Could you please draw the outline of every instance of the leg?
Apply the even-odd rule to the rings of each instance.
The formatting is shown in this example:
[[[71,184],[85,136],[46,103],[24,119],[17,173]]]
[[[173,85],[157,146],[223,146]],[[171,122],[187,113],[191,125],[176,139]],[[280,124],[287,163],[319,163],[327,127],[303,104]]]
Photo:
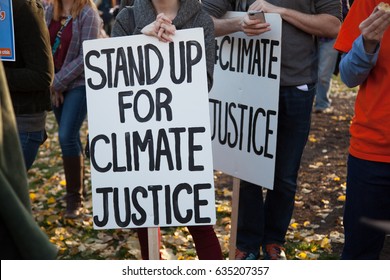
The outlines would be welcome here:
[[[239,203],[237,231],[237,248],[241,251],[254,254],[255,256],[259,256],[259,251],[263,240],[264,228],[264,216],[262,187],[261,187],[242,180],[240,187]]]
[[[361,160],[350,155],[348,161],[347,188],[347,199],[345,204],[344,215],[345,242],[342,255],[342,259],[378,259],[384,243],[385,237],[385,233],[362,223],[361,221],[362,217],[378,220],[390,220],[390,163],[384,163]]]
[[[59,137],[63,158],[64,169],[67,185],[66,183],[67,193],[66,198],[67,204],[67,208],[65,216],[68,218],[76,218],[79,214],[81,209],[83,198],[84,181],[83,174],[84,168],[82,152],[83,150],[80,138],[80,130],[86,115],[86,96],[85,87],[79,87],[69,91],[64,94],[64,103],[58,108],[54,108],[54,112],[59,126]]]
[[[83,149],[80,138],[80,130],[83,123],[86,117],[87,112],[86,101],[86,94],[85,87],[81,86],[64,93],[64,101],[62,105],[58,108],[54,107],[53,110],[55,114],[58,124],[59,128],[59,140],[63,156],[78,156],[82,155]]]
[[[293,213],[298,171],[300,166],[300,162],[310,129],[311,113],[315,90],[315,85],[310,85],[308,91],[302,91],[294,87],[283,87],[280,93],[279,104],[278,129],[274,187],[273,191],[268,189],[264,207],[265,215],[264,245],[275,243],[281,245],[285,242],[285,236]]]
[[[333,73],[337,62],[338,52],[333,47],[335,39],[327,41],[319,41],[319,53],[318,82],[316,94],[315,107],[316,110],[323,110],[331,106],[331,102],[329,98],[330,86]]]
[[[219,241],[215,233],[213,226],[188,226],[188,229],[193,238],[195,245],[198,257],[201,260],[222,260],[223,258],[221,249]]]
[[[41,130],[43,131],[29,132],[19,132],[19,137],[26,167],[26,171],[30,169],[35,159],[38,152],[40,146],[43,142],[45,139],[46,134],[45,130]]]

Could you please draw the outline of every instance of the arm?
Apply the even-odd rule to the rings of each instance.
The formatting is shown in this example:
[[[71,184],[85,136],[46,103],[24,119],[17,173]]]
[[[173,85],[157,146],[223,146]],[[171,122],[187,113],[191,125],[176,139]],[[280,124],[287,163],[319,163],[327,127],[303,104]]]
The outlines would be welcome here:
[[[221,36],[228,34],[233,33],[240,31],[241,31],[241,24],[242,18],[238,17],[227,19],[220,19],[213,17],[212,18],[212,19],[214,23],[215,31],[215,35],[216,37]]]
[[[263,33],[271,30],[269,23],[261,23],[260,20],[253,20],[249,19],[248,15],[246,14],[242,17],[238,17],[222,19],[218,18],[212,17],[214,24],[215,32],[215,36],[217,37],[237,32],[244,32],[248,36],[252,36],[259,35]]]
[[[54,80],[53,86],[55,91],[60,92],[64,92],[67,88],[68,85],[82,74],[84,70],[83,57],[83,47],[82,42],[86,40],[94,39],[98,38],[100,22],[99,16],[95,10],[89,7],[89,10],[84,16],[80,18],[81,31],[80,32],[80,44],[78,53],[77,57],[62,67],[60,71],[56,73]]]
[[[258,0],[251,5],[249,9],[254,10],[262,10],[267,13],[277,13],[281,15],[282,19],[305,32],[316,36],[333,38],[337,37],[338,32],[340,28],[341,24],[340,20],[336,17],[332,15],[328,14],[306,14],[295,10],[277,6],[271,4],[262,0]]]
[[[340,64],[340,75],[342,80],[347,86],[352,87],[362,84],[367,78],[371,70],[375,65],[378,58],[380,47],[380,43],[386,30],[390,27],[390,13],[387,13],[376,8],[367,19],[364,20],[359,26],[361,34],[354,42],[350,51],[344,55]]]
[[[10,90],[13,91],[23,91],[27,93],[31,91],[40,90],[46,90],[51,84],[54,74],[54,69],[51,54],[51,50],[48,31],[43,18],[43,7],[32,6],[26,2],[18,16],[24,18],[25,25],[15,30],[15,36],[19,46],[16,56],[17,61],[23,61],[25,67],[21,68],[6,68],[6,74]]]
[[[205,43],[206,62],[207,70],[208,91],[210,91],[213,85],[213,79],[215,60],[215,43],[214,26],[213,22],[210,18],[210,17],[207,16],[204,18],[205,24],[203,24]]]
[[[367,78],[371,70],[375,66],[378,56],[379,48],[373,53],[368,53],[365,51],[362,34],[354,42],[351,51],[343,55],[339,66],[340,70],[340,76],[342,81],[349,87],[354,87],[362,84]]]

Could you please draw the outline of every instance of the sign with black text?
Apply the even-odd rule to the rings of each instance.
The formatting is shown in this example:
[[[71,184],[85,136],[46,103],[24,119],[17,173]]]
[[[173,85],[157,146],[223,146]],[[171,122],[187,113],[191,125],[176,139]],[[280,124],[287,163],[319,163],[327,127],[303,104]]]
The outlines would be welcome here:
[[[280,79],[281,41],[281,17],[276,14],[266,14],[266,21],[271,24],[271,31],[252,37],[246,36],[243,32],[239,32],[216,38],[216,59],[214,75],[214,85],[209,95],[212,141],[213,139],[213,150],[214,168],[237,178],[248,181],[269,189],[273,189],[277,130],[279,90]],[[229,12],[226,17],[232,17],[242,15],[240,12]]]
[[[98,229],[215,224],[215,201],[206,68],[203,28],[177,31],[173,43],[163,43],[152,37],[140,35],[86,41],[83,45],[88,112],[94,228]]]

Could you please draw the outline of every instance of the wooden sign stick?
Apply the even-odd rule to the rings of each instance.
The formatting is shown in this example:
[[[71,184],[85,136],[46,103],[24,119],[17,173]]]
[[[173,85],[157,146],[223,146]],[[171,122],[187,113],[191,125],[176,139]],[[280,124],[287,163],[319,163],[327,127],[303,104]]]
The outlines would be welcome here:
[[[149,260],[160,260],[160,252],[159,243],[158,228],[156,227],[151,227],[153,228],[148,228],[148,240],[149,256]]]

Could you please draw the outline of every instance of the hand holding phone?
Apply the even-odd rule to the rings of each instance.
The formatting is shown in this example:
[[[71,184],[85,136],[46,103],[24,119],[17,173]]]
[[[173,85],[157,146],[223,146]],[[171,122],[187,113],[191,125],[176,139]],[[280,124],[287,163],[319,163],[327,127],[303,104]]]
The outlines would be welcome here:
[[[248,15],[249,19],[253,20],[256,19],[260,19],[261,23],[265,23],[266,22],[264,12],[262,11],[248,11]]]

